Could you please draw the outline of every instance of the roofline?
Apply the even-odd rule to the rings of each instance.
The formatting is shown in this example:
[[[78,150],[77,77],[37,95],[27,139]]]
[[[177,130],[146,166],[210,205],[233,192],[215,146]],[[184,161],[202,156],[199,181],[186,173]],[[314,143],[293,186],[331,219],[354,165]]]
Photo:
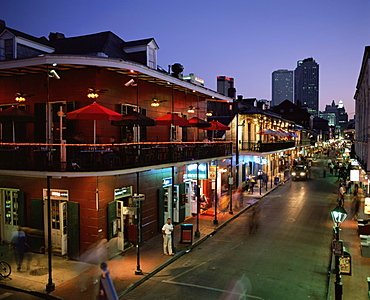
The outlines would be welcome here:
[[[365,66],[367,61],[368,61],[369,57],[370,50],[370,46],[365,46],[363,58],[359,75],[358,80],[356,86],[356,91],[354,97],[354,99],[356,99],[358,92],[359,87],[364,75]]]
[[[221,100],[225,100],[229,102],[233,102],[232,98],[225,96],[207,88],[193,84],[187,81],[176,78],[170,75],[147,67],[141,64],[116,58],[108,58],[93,56],[47,54],[43,54],[36,57],[5,61],[0,61],[0,70],[4,70],[14,68],[30,67],[40,65],[51,65],[56,62],[59,65],[73,65],[96,66],[117,69],[133,70],[139,73],[171,83],[205,95],[211,98],[213,97]]]

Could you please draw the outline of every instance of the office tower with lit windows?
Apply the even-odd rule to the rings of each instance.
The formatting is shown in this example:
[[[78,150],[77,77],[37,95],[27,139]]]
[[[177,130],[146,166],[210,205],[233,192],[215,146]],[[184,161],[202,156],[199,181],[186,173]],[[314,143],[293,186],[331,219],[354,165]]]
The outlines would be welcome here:
[[[293,81],[294,83],[293,71],[284,69],[285,70],[277,70],[272,73],[272,106],[276,106],[283,102],[283,101],[288,100],[292,102],[292,104],[294,100],[293,89]]]
[[[319,109],[319,64],[311,57],[297,62],[297,66],[294,72],[294,104],[301,106],[306,106],[317,116]]]

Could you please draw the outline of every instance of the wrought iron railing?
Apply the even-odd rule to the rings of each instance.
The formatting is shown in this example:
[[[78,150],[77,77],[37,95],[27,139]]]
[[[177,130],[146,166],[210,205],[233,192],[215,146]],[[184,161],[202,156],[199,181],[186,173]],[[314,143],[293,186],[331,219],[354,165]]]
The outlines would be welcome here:
[[[232,155],[232,142],[200,142],[182,143],[162,142],[160,143],[138,143],[108,144],[66,144],[4,143],[0,143],[0,169],[20,170],[59,171],[100,171],[126,169],[131,168],[162,164],[168,164],[178,162],[220,157]]]
[[[291,148],[295,146],[295,142],[293,141],[280,141],[278,142],[265,143],[261,142],[242,142],[241,144],[242,150],[254,152],[268,152],[286,149]]]

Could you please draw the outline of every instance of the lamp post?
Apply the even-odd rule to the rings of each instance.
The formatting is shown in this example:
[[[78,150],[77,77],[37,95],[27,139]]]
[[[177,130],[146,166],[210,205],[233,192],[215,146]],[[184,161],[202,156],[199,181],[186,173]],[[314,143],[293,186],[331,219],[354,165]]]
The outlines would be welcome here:
[[[218,177],[218,162],[216,159],[215,166],[215,194],[214,213],[214,217],[213,224],[218,225],[217,213],[218,197],[218,191],[217,193],[218,187],[218,183],[217,185]]]
[[[197,179],[196,194],[197,204],[196,202],[197,207],[196,222],[196,226],[195,237],[200,237],[199,224],[200,205],[200,195],[199,178],[199,161],[197,164]]]
[[[136,196],[132,197],[134,198],[134,202],[136,202],[137,216],[137,235],[136,240],[137,238],[136,245],[137,263],[137,267],[135,271],[135,275],[143,275],[143,273],[140,266],[140,252],[141,232],[141,217],[142,219],[141,212],[141,200],[143,200],[143,195],[139,194],[139,172],[137,172],[137,192]]]
[[[51,223],[51,207],[50,188],[50,184],[51,176],[47,176],[47,228],[47,236],[48,248],[47,246],[48,254],[48,282],[46,286],[46,291],[48,294],[53,291],[55,290],[55,285],[52,280],[52,240],[51,242],[52,237],[51,230],[52,230]]]
[[[233,184],[232,169],[232,160],[231,158],[231,163],[229,167],[228,185],[229,189],[229,214],[233,214],[233,205],[232,188]]]
[[[343,292],[343,286],[341,281],[340,268],[340,264],[339,260],[343,253],[343,242],[339,238],[340,224],[346,219],[347,213],[343,207],[338,206],[330,212],[334,223],[334,230],[335,238],[333,241],[333,252],[335,256],[335,271],[336,275],[335,286],[335,300],[341,300]]]

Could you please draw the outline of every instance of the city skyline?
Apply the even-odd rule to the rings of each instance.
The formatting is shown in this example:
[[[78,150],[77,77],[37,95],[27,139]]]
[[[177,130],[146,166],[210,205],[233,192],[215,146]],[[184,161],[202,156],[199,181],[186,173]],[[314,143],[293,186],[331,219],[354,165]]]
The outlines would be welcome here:
[[[337,101],[342,100],[351,118],[354,112],[354,95],[365,45],[370,45],[370,38],[364,33],[370,24],[366,14],[370,7],[370,3],[364,0],[348,1],[336,1],[334,7],[330,2],[326,3],[317,0],[311,1],[309,5],[288,0],[278,3],[274,1],[232,1],[221,10],[217,2],[207,0],[200,2],[192,1],[184,3],[160,0],[160,4],[144,0],[133,2],[112,0],[106,7],[97,1],[65,1],[58,3],[41,0],[33,2],[4,0],[0,17],[10,27],[38,37],[48,36],[49,32],[62,32],[68,37],[106,31],[111,31],[127,41],[153,37],[159,45],[158,62],[166,70],[170,64],[178,62],[184,65],[184,76],[193,73],[205,80],[205,87],[216,90],[217,76],[226,76],[235,78],[237,93],[245,98],[272,99],[271,90],[271,72],[280,69],[294,69],[296,61],[313,56],[320,65],[320,91],[319,102],[321,110],[333,100]]]

